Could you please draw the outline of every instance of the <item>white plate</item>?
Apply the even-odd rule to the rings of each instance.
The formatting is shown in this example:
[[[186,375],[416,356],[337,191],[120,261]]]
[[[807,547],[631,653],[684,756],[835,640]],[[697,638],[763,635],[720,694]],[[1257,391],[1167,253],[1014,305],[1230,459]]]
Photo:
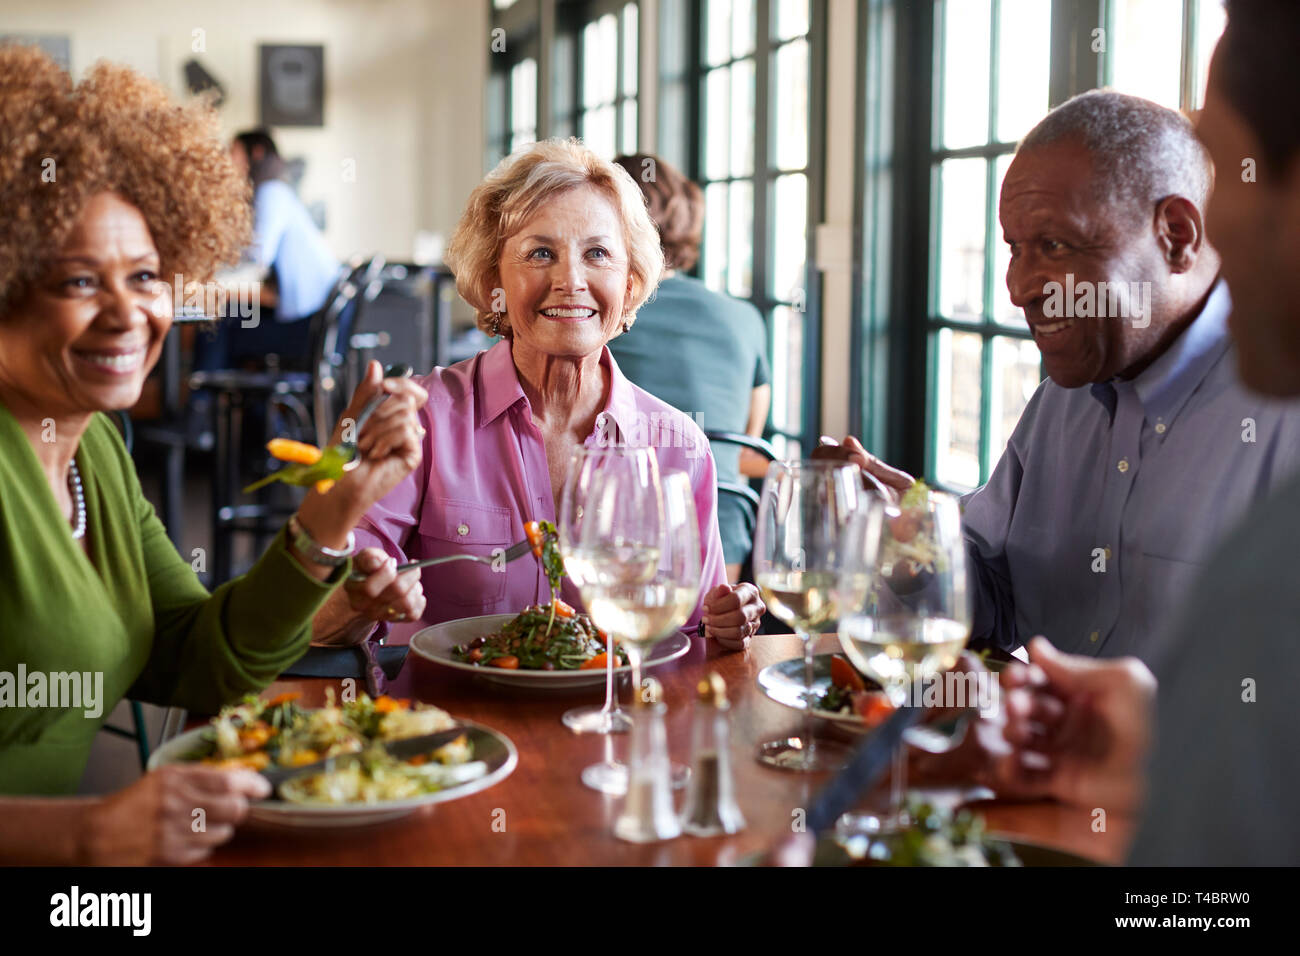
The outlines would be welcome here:
[[[776,662],[762,669],[756,679],[760,688],[767,697],[780,704],[801,711],[807,709],[803,697],[805,682],[803,657]],[[818,695],[824,695],[831,686],[831,662],[834,654],[823,653],[814,656],[814,674],[813,687]],[[858,714],[833,712],[815,708],[811,712],[813,716],[838,723],[849,729],[862,731],[868,729]],[[991,672],[1000,672],[1006,665],[997,661],[985,661],[985,665]],[[872,681],[868,681],[868,689],[880,686]]]
[[[330,828],[368,825],[403,817],[424,806],[454,800],[487,789],[510,775],[518,761],[517,751],[510,739],[496,730],[468,721],[459,721],[466,727],[474,748],[473,760],[487,762],[487,774],[465,783],[413,798],[369,804],[317,805],[296,804],[280,800],[257,801],[250,805],[249,820],[291,827]],[[148,763],[150,770],[169,764],[185,762],[184,757],[200,747],[205,726],[181,734],[165,743],[153,753]]]
[[[772,664],[760,670],[756,682],[767,697],[780,704],[801,711],[807,709],[803,696],[805,688],[804,661],[802,657]],[[814,656],[814,673],[813,688],[818,695],[824,695],[832,684],[830,677],[832,654],[819,654]],[[865,730],[864,722],[858,714],[833,712],[814,708],[811,712],[813,716],[839,723],[850,729]]]
[[[496,614],[454,620],[428,627],[414,634],[410,641],[411,651],[436,664],[480,676],[491,682],[516,687],[563,689],[603,685],[606,679],[606,668],[573,671],[507,670],[457,661],[452,654],[452,647],[467,643],[478,636],[498,633],[506,623],[518,616],[514,614]],[[691,640],[684,632],[677,631],[651,648],[643,664],[643,670],[680,658],[690,650]],[[630,665],[615,667],[616,674],[630,673]]]

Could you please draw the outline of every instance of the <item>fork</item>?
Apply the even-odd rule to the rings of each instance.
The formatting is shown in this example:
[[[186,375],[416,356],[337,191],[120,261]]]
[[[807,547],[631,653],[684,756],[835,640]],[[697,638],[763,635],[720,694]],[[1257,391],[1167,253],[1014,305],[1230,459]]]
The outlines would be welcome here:
[[[498,559],[494,556],[483,556],[463,553],[410,562],[399,565],[395,569],[398,574],[414,569],[429,567],[457,560],[470,560],[489,565],[493,564]],[[532,547],[531,543],[526,539],[513,545],[504,551],[503,555],[505,563],[511,562],[531,551]],[[349,576],[352,581],[362,581],[368,576],[363,572],[355,571]]]
[[[388,393],[381,391],[366,404],[358,415],[353,427],[354,439],[349,442],[342,442],[339,447],[346,452],[350,451],[349,459],[344,466],[344,471],[350,471],[359,466],[360,462],[356,447],[356,442],[366,421],[377,408],[389,397]],[[402,363],[388,365],[384,370],[383,378],[409,378],[413,373],[412,366]]]

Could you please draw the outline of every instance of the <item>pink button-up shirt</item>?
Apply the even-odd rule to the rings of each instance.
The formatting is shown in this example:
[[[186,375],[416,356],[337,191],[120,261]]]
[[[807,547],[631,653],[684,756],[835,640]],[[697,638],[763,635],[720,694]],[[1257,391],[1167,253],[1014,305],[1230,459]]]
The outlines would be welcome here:
[[[356,528],[356,547],[379,547],[400,562],[467,552],[487,557],[523,539],[526,520],[557,520],[544,443],[517,375],[508,340],[470,359],[433,372],[421,382],[430,397],[419,416],[425,429],[422,464],[371,509]],[[627,381],[606,348],[600,360],[612,379],[608,401],[585,444],[653,445],[661,470],[678,469],[690,475],[700,531],[702,571],[700,599],[684,630],[694,630],[700,618],[704,594],[727,579],[716,513],[717,497],[715,467],[704,433],[691,418]],[[478,562],[460,561],[423,569],[422,584],[427,603],[422,619],[424,625],[477,615],[520,612],[525,606],[549,600],[549,586],[538,561],[525,556],[497,570]],[[582,606],[576,587],[565,577],[560,595],[572,605]]]

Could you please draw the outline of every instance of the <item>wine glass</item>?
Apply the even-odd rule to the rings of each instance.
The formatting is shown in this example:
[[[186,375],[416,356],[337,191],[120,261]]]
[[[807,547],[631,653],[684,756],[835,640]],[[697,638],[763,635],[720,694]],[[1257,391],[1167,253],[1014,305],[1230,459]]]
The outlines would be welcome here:
[[[571,457],[561,498],[558,519],[558,547],[565,564],[566,575],[581,589],[584,577],[590,570],[589,559],[584,558],[580,545],[585,516],[588,512],[587,503],[597,476],[614,472],[645,476],[645,480],[657,482],[657,460],[652,449],[602,446],[579,447]],[[589,705],[568,710],[562,716],[562,722],[574,732],[603,734],[626,733],[631,727],[630,717],[618,704],[615,680],[616,657],[613,630],[602,627],[606,634],[606,688],[604,706]]]
[[[851,530],[845,573],[875,570],[869,600],[856,610],[846,608],[839,631],[841,644],[854,666],[877,680],[895,707],[919,705],[923,683],[953,668],[970,635],[971,601],[959,501],[951,495],[920,488],[907,493],[899,504],[884,508],[884,521],[858,520]],[[846,843],[899,832],[910,824],[905,808],[907,733],[894,756],[889,812],[885,815],[847,814],[836,824],[838,837]]]
[[[654,485],[627,471],[608,470],[592,479],[579,546],[585,573],[579,587],[587,612],[597,626],[621,639],[631,665],[635,720],[642,701],[641,671],[646,652],[656,643],[681,627],[698,604],[701,580],[700,540],[692,486],[685,472],[665,472]],[[625,792],[629,772],[621,763],[618,781],[609,779],[606,762],[583,770],[583,783],[606,792]],[[674,768],[674,786],[685,783],[686,768]]]
[[[839,616],[837,604],[842,588],[840,571],[846,532],[864,497],[858,466],[838,462],[813,460],[771,463],[764,481],[754,539],[753,565],[756,581],[772,614],[792,627],[803,641],[805,683],[803,728],[801,734],[761,743],[757,756],[760,762],[782,769],[805,772],[835,770],[847,763],[849,749],[834,741],[816,741],[813,733],[814,677],[813,645],[816,634],[834,628]],[[861,587],[864,598],[869,582],[864,571]]]

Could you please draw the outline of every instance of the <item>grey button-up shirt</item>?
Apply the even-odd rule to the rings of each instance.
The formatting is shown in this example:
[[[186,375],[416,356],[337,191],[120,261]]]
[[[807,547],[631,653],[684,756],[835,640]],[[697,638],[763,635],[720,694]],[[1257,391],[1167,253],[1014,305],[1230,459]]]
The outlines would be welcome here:
[[[1271,401],[1248,393],[1240,383],[1225,320],[1232,307],[1225,283],[1219,282],[1199,316],[1163,354],[1136,378],[1067,390],[1046,379],[1027,406],[988,484],[965,498],[965,522],[974,593],[974,636],[1011,649],[1041,633],[1064,651],[1101,656],[1135,655],[1149,660],[1186,590],[1211,557],[1213,546],[1253,503],[1267,496],[1300,467],[1300,403]]]

